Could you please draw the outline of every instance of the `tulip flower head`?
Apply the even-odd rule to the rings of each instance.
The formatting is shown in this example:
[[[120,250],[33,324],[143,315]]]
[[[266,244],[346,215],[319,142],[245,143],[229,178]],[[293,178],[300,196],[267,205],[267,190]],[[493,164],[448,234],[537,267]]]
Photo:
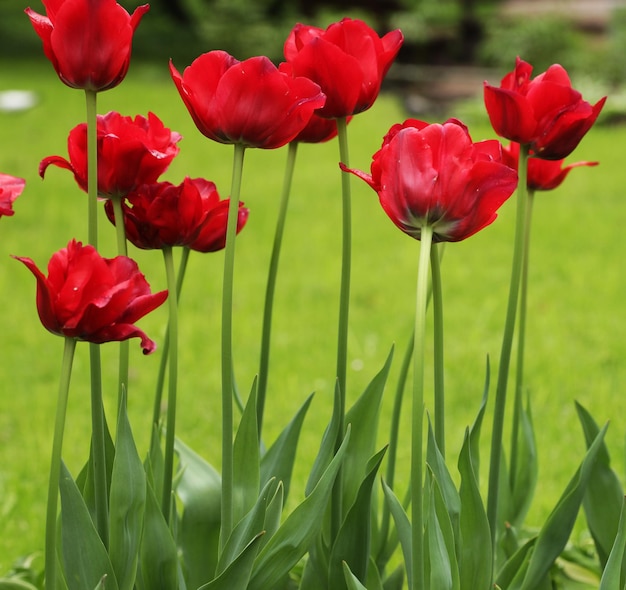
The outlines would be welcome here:
[[[178,154],[181,135],[167,128],[155,114],[149,113],[147,118],[140,115],[133,118],[114,112],[97,116],[98,183],[98,193],[100,197],[105,198],[125,196],[139,185],[156,182],[159,176],[166,171],[174,157]],[[43,178],[49,165],[54,165],[71,171],[81,189],[87,192],[87,126],[83,123],[71,130],[68,139],[69,160],[59,156],[50,156],[41,161],[38,174]]]
[[[533,157],[528,158],[527,181],[528,190],[537,191],[548,191],[557,188],[565,179],[573,168],[584,166],[594,166],[598,165],[598,161],[583,161],[577,162],[564,166],[564,160],[546,160]],[[518,169],[519,151],[519,143],[513,142],[508,146],[503,149],[504,162],[514,169]]]
[[[297,76],[306,76],[318,84],[327,97],[326,104],[317,114],[329,118],[340,118],[363,112],[371,107],[379,93],[382,82],[398,52],[403,42],[403,36],[400,30],[391,31],[381,38],[377,33],[361,20],[345,18],[339,22],[333,23],[325,30],[316,27],[298,24],[293,28],[284,45],[284,53],[287,65],[281,64],[281,68]]]
[[[51,62],[61,81],[69,87],[94,91],[103,91],[117,86],[125,77],[129,67],[133,35],[142,17],[149,9],[148,4],[137,7],[131,15],[114,0],[41,0],[47,12],[45,17],[29,8],[25,10],[35,31],[42,40],[44,53]]]
[[[160,182],[141,186],[127,196],[122,205],[126,236],[136,247],[144,249],[160,249],[164,247],[185,246],[204,252],[218,250],[224,247],[229,199],[221,200],[214,183],[201,178],[187,178],[178,186],[168,182]],[[245,224],[248,216],[248,210],[240,203],[237,231],[241,230]],[[108,201],[104,206],[109,220],[116,224],[112,201]]]
[[[392,127],[384,139],[382,147],[373,157],[370,174],[341,166],[346,171],[351,172],[367,182],[378,194],[381,205],[388,216],[401,230],[416,239],[420,239],[422,227],[432,225],[434,242],[463,240],[492,223],[497,217],[497,209],[510,197],[517,185],[517,173],[502,162],[501,144],[495,140],[473,143],[465,125],[456,120],[450,120],[443,124],[430,124],[415,120],[409,120],[402,124]]]
[[[326,101],[318,85],[303,77],[294,77],[280,71],[267,57],[257,56],[241,62],[223,51],[211,51],[200,56],[180,74],[170,61],[171,76],[193,120],[201,133],[217,142],[269,149],[278,148],[292,141],[305,126],[315,110],[321,108]]]
[[[17,257],[33,274],[37,280],[37,306],[40,319],[45,328],[57,335],[95,343],[125,340],[136,337],[140,338],[144,354],[154,351],[157,345],[141,330],[134,323],[163,303],[167,297],[167,290],[152,294],[149,285],[133,260],[124,256],[108,259],[101,257],[94,247],[71,240],[67,247],[54,254],[50,259],[47,278],[30,258]]]
[[[536,157],[549,160],[559,160],[565,158],[573,151],[596,120],[606,100],[606,96],[593,105],[583,100],[581,93],[572,88],[570,79],[565,69],[557,64],[550,66],[547,71],[531,80],[532,66],[517,57],[515,70],[503,77],[499,88],[484,82],[484,99],[491,123],[497,134],[512,141],[527,145]]]
[[[13,203],[22,192],[25,185],[25,180],[23,179],[0,173],[0,217],[5,216],[11,216],[15,213],[12,208]]]

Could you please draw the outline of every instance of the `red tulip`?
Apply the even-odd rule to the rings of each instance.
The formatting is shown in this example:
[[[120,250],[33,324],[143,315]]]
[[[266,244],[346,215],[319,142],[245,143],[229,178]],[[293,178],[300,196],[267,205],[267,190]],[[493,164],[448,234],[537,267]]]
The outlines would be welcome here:
[[[598,162],[583,161],[570,164],[563,168],[564,160],[546,160],[533,157],[528,158],[527,185],[530,190],[537,191],[547,191],[557,188],[565,179],[572,168],[583,166],[597,166]],[[519,149],[519,143],[512,142],[509,146],[503,149],[504,160],[507,165],[515,169],[518,169]]]
[[[374,155],[370,174],[341,167],[366,181],[378,194],[381,205],[392,221],[403,231],[416,239],[420,239],[422,228],[429,224],[433,229],[433,241],[461,241],[495,221],[497,210],[515,190],[517,183],[517,173],[502,162],[501,145],[495,140],[473,143],[466,127],[458,121],[450,120],[443,124],[428,124],[421,121],[409,120],[403,124],[392,127],[384,140],[382,148]]]
[[[143,249],[158,249],[175,246],[187,246],[193,248],[198,240],[208,244],[206,251],[219,249],[224,246],[215,247],[215,233],[221,234],[216,238],[225,240],[228,200],[221,201],[214,183],[201,178],[193,179],[187,178],[178,187],[167,181],[141,186],[127,197],[122,206],[124,214],[124,221],[127,238],[136,246]],[[243,227],[247,218],[248,210],[240,205],[238,231]],[[115,218],[111,201],[105,204],[107,215],[114,224]]]
[[[308,143],[321,143],[326,142],[336,137],[338,132],[336,120],[326,118],[314,113],[305,128],[294,138],[293,142]],[[347,118],[348,123],[352,118],[351,116]]]
[[[267,57],[257,56],[241,62],[223,51],[212,51],[199,56],[181,75],[170,61],[170,72],[176,86],[197,127],[205,136],[218,142],[270,149],[280,147],[291,141],[306,125],[314,111],[324,105],[325,99],[318,86],[306,78],[291,76],[279,71]]]
[[[98,115],[97,122],[98,168],[98,192],[100,197],[124,196],[141,184],[156,182],[159,176],[166,171],[173,158],[179,153],[177,143],[182,137],[178,134],[165,127],[156,115],[149,113],[148,118],[138,115],[134,118],[123,116],[116,112],[110,112],[105,115]],[[87,126],[83,123],[74,128],[69,134],[68,143],[69,161],[59,156],[50,156],[41,161],[38,172],[43,177],[49,165],[55,165],[72,171],[78,184],[83,190],[87,192]]]
[[[94,247],[71,240],[67,247],[54,254],[48,265],[48,278],[42,273],[31,259],[20,257],[15,258],[24,263],[37,279],[37,306],[40,319],[45,328],[58,335],[96,343],[125,340],[135,337],[140,337],[144,355],[154,351],[156,345],[145,333],[133,324],[163,303],[167,297],[167,290],[152,294],[149,285],[133,260],[124,256],[108,259],[101,257]]]
[[[29,8],[25,10],[36,32],[42,41],[45,55],[51,62],[62,82],[73,88],[101,91],[115,87],[123,80],[128,70],[131,53],[132,38],[141,18],[149,10],[149,5],[139,6],[131,15],[114,0],[42,0],[47,16],[40,15]]]
[[[534,152],[536,157],[549,160],[559,160],[565,158],[573,151],[596,120],[607,98],[602,98],[593,106],[583,100],[581,93],[573,89],[567,71],[561,65],[553,65],[544,73],[531,80],[532,66],[517,57],[515,70],[509,73],[502,79],[500,87],[494,87],[485,82],[484,87],[484,99],[491,123],[497,134],[512,141],[527,145]]]
[[[321,116],[329,118],[338,118],[363,112],[371,107],[379,93],[383,78],[387,73],[403,42],[403,36],[400,30],[389,32],[382,38],[363,21],[345,18],[339,22],[331,24],[326,30],[315,27],[297,24],[291,32],[284,45],[284,56],[294,75],[307,77],[319,84],[327,98],[325,106],[318,112]]]
[[[12,204],[23,191],[25,184],[25,180],[23,179],[0,173],[0,217],[5,216],[11,216],[15,213],[12,208]]]

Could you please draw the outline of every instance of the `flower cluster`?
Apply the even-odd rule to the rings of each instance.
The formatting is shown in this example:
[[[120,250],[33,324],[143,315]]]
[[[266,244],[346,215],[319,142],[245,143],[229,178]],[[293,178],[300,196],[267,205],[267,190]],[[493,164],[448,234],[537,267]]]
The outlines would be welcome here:
[[[373,106],[404,38],[398,29],[381,36],[361,20],[346,18],[323,29],[298,23],[284,41],[284,62],[276,65],[263,55],[240,60],[219,49],[202,54],[181,72],[169,61],[171,79],[199,132],[213,141],[234,146],[231,194],[222,199],[214,182],[188,175],[178,184],[163,178],[179,152],[180,134],[167,127],[156,114],[126,116],[114,111],[97,116],[97,93],[119,85],[128,73],[133,35],[149,5],[129,13],[114,0],[43,0],[47,15],[25,10],[61,82],[87,94],[87,120],[68,133],[68,155],[43,158],[38,169],[42,179],[51,165],[70,171],[89,202],[87,245],[75,239],[51,256],[45,275],[29,257],[15,256],[36,278],[36,307],[43,327],[65,340],[49,481],[45,549],[46,590],[101,587],[196,588],[263,590],[282,587],[302,565],[300,588],[401,588],[405,574],[412,590],[433,587],[464,588],[462,580],[472,580],[472,587],[533,588],[548,586],[548,573],[567,540],[592,469],[589,462],[577,475],[569,495],[536,539],[524,544],[513,529],[522,523],[528,503],[502,497],[515,482],[526,496],[532,496],[532,459],[519,450],[534,447],[531,419],[522,402],[524,335],[525,302],[531,196],[559,186],[574,167],[595,166],[597,162],[564,163],[599,116],[605,97],[592,106],[572,86],[567,72],[558,64],[531,80],[532,67],[520,58],[498,87],[484,83],[484,102],[495,132],[512,143],[504,147],[499,140],[474,141],[466,124],[455,118],[437,124],[411,118],[390,127],[366,172],[349,166],[347,145],[348,121]],[[300,429],[309,401],[268,449],[262,435],[264,402],[267,390],[274,290],[297,144],[326,142],[338,136],[343,209],[335,404],[302,504],[282,519]],[[382,518],[372,488],[386,449],[376,452],[380,402],[391,360],[349,411],[346,407],[351,253],[351,174],[368,183],[394,226],[420,242],[413,337],[406,358],[413,360],[408,503],[400,503],[392,486],[400,426],[392,424]],[[495,402],[486,509],[478,481],[478,437],[485,406],[481,407],[476,429],[466,436],[458,463],[462,483],[458,489],[446,466],[442,290],[439,243],[463,241],[490,225],[517,188],[517,213],[511,281]],[[221,476],[177,439],[178,307],[188,256],[223,250]],[[258,377],[245,404],[236,387],[232,336],[236,236],[246,226],[249,212],[240,198],[246,148],[277,149],[288,145],[287,169],[267,279]],[[136,323],[167,301],[168,320],[153,407],[151,448],[144,462],[138,455],[126,409],[129,379],[128,338],[138,338],[146,355],[157,345]],[[73,354],[80,341],[90,342],[92,424],[88,464],[75,482],[60,461]],[[109,442],[102,388],[99,344],[120,341],[116,443]],[[515,329],[518,334],[518,374],[512,428],[510,483],[499,471],[507,461],[502,443],[510,355]],[[153,293],[135,261],[127,255],[128,241],[138,249],[162,251],[167,289]],[[427,307],[430,295],[434,320],[432,434],[424,434]],[[97,244],[97,214],[102,210],[115,229],[119,254],[113,258],[102,257]],[[0,173],[0,216],[13,214],[12,206],[25,181]],[[404,561],[393,574],[389,565],[400,544]],[[396,404],[399,411],[407,370],[398,388]],[[242,419],[234,419],[233,402],[240,401]],[[589,445],[599,453],[602,432]],[[619,580],[622,558],[611,567]],[[57,505],[59,489],[63,500],[60,519]],[[167,374],[167,404],[161,401]],[[181,253],[177,269],[172,249]],[[625,521],[621,546],[626,545]]]

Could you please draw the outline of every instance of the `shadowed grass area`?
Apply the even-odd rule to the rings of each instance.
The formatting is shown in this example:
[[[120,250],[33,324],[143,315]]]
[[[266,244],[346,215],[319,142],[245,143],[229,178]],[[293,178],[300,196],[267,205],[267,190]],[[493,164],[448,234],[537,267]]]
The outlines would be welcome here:
[[[529,523],[540,524],[578,465],[585,448],[572,401],[581,401],[601,423],[613,419],[607,440],[620,474],[626,404],[620,385],[626,381],[626,347],[621,328],[626,281],[622,268],[625,205],[623,197],[624,171],[619,147],[626,138],[625,129],[597,126],[584,140],[573,159],[600,160],[600,167],[574,170],[562,188],[536,197],[533,237],[526,364],[540,454],[540,481]],[[36,316],[34,278],[8,255],[30,256],[43,268],[53,252],[65,246],[72,237],[86,241],[86,198],[67,171],[50,168],[44,182],[37,176],[38,161],[51,154],[67,155],[68,130],[84,120],[84,94],[63,86],[43,58],[41,62],[0,66],[0,88],[33,89],[39,104],[28,112],[1,115],[0,171],[27,178],[27,189],[15,204],[16,216],[0,221],[0,290],[2,294],[0,383],[0,573],[18,556],[42,548],[45,493],[63,340],[47,334]],[[312,391],[316,392],[301,439],[292,498],[300,497],[331,409],[334,375],[340,263],[340,183],[337,144],[300,146],[278,280],[265,432],[270,443]],[[443,266],[449,461],[455,463],[465,426],[473,421],[482,393],[486,355],[490,355],[493,374],[497,369],[509,276],[514,206],[507,202],[496,224],[463,243],[447,245]],[[382,365],[393,343],[398,345],[389,385],[393,387],[412,324],[419,244],[399,232],[385,216],[369,186],[353,178],[353,279],[349,345],[348,400],[354,400]],[[182,296],[178,434],[217,467],[220,461],[219,342],[222,254],[192,255]],[[287,151],[247,150],[241,196],[251,211],[248,226],[238,238],[235,282],[234,359],[238,384],[245,396],[257,370],[265,281]],[[123,85],[99,96],[99,113],[115,109],[128,116],[154,111],[168,126],[182,133],[181,152],[164,178],[179,183],[185,175],[211,178],[224,196],[229,192],[232,147],[212,143],[198,133],[167,74],[167,64],[133,64]],[[71,389],[64,458],[75,475],[87,457],[90,425],[87,345],[78,346]],[[390,125],[407,118],[397,97],[384,94],[371,110],[355,118],[349,127],[351,166],[366,169]],[[143,357],[136,342],[132,342],[129,411],[141,455],[148,444],[154,383],[160,356]],[[113,423],[117,370],[117,344],[103,345],[105,392],[109,421]],[[155,291],[165,287],[161,253],[131,250]],[[141,322],[148,334],[162,343],[167,311],[163,308]],[[115,232],[102,215],[100,227],[102,254],[115,256]],[[394,387],[388,389],[379,444],[385,444]],[[474,140],[493,135],[485,120],[469,122]],[[404,445],[400,486],[408,480],[408,445]],[[404,443],[409,441],[409,413],[405,410]],[[482,439],[487,448],[490,426],[487,420]],[[486,481],[486,455],[481,478]]]

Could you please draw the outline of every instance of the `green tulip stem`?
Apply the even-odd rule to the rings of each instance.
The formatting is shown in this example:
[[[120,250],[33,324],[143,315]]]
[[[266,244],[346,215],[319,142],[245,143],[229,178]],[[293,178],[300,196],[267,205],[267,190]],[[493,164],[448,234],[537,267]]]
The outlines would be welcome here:
[[[529,257],[533,205],[534,203],[534,190],[529,189],[525,219],[523,262],[520,289],[520,298],[519,307],[516,373],[516,377],[511,438],[510,471],[509,475],[511,490],[516,483],[516,477],[518,457],[518,442],[520,419],[523,403],[525,347],[525,341],[527,310],[527,304]]]
[[[76,342],[74,338],[66,337],[64,348],[56,414],[49,480],[47,503],[45,542],[45,590],[56,590],[56,574],[57,552],[56,548],[57,530],[57,514],[62,448],[71,375]]]
[[[165,375],[169,356],[170,334],[170,328],[169,323],[166,331],[162,348],[153,408],[153,415],[151,449],[155,443],[155,438],[159,425],[161,413],[162,396],[164,387]],[[183,246],[176,282],[176,288],[177,306],[180,300],[181,292],[190,252],[190,248]]]
[[[421,228],[420,244],[420,252],[417,276],[415,322],[413,356],[413,374],[411,463],[410,478],[411,483],[412,559],[412,570],[413,574],[411,590],[421,590],[424,586],[424,556],[423,475],[423,427],[424,405],[425,328],[429,280],[429,266],[431,255],[433,232],[432,226],[426,225]]]
[[[101,363],[100,348],[99,344],[89,343],[91,383],[92,441],[96,527],[105,547],[108,546],[108,503],[107,498],[108,492],[106,466],[105,439],[105,423],[102,393]],[[98,225],[97,221],[98,193],[97,119],[97,92],[85,89],[87,122],[87,146],[88,168],[87,180],[88,188],[88,241],[94,248],[98,248]]]
[[[527,145],[520,145],[518,173],[517,206],[513,257],[506,319],[504,328],[495,398],[491,447],[488,491],[487,514],[491,532],[491,536],[494,558],[497,553],[495,549],[498,529],[498,502],[500,478],[500,467],[502,456],[502,445],[507,389],[507,385],[519,294],[522,269],[524,246],[524,231],[527,203],[527,170],[529,149]]]
[[[233,293],[236,233],[245,149],[243,144],[235,144],[230,199],[228,214],[225,250],[222,307],[222,434],[222,487],[221,512],[220,553],[223,549],[233,529],[234,512],[233,495],[234,491],[233,470],[233,417],[234,373],[232,341]]]
[[[257,412],[258,434],[260,441],[262,433],[263,417],[266,397],[270,355],[270,345],[273,309],[274,295],[282,241],[295,165],[298,143],[292,141],[288,147],[288,152],[280,204],[269,268],[266,288],[263,321],[257,396]]]
[[[440,452],[445,458],[445,406],[444,383],[444,340],[443,317],[443,302],[439,248],[439,244],[433,244],[431,251],[431,269],[434,327],[434,429],[435,439]]]
[[[166,430],[162,503],[162,512],[166,522],[169,522],[171,501],[173,473],[177,394],[178,356],[178,318],[177,287],[172,250],[172,246],[162,248],[166,272],[168,290],[169,318],[168,324],[169,348],[168,398],[166,420]]]
[[[129,371],[129,340],[124,340],[119,343],[118,398],[118,414],[123,400],[127,399]],[[116,196],[111,198],[113,204],[116,232],[118,256],[126,256],[128,255],[123,211],[122,208],[122,196]]]

